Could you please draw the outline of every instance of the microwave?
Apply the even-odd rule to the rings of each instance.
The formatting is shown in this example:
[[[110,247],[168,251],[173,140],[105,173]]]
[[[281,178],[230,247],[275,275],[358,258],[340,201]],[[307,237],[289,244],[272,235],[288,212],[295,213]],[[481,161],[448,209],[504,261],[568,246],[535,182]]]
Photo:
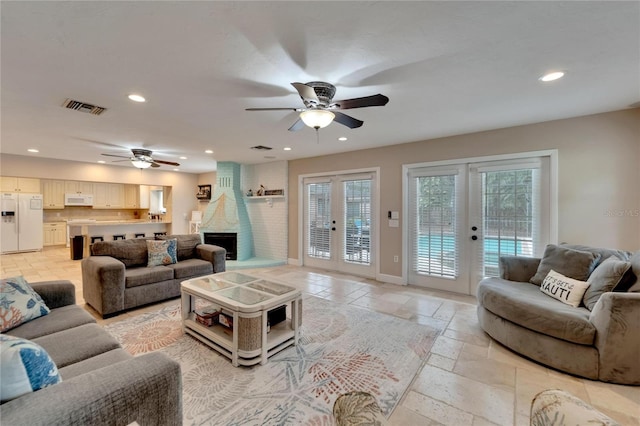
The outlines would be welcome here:
[[[93,195],[86,194],[68,193],[70,194],[65,194],[65,198],[64,202],[65,206],[93,206]]]

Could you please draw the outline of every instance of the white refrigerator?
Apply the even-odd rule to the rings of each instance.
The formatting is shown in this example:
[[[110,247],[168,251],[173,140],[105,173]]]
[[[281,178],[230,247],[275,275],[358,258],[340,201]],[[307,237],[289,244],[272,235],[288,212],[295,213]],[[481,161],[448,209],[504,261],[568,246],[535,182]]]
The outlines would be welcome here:
[[[6,253],[29,251],[35,251],[43,249],[43,194],[0,193],[0,200],[1,221],[0,226],[0,253]]]

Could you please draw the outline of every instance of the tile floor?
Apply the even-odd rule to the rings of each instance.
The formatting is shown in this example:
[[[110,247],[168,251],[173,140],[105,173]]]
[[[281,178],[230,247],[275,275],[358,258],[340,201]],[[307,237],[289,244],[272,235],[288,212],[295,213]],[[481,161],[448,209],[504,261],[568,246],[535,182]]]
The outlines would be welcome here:
[[[296,266],[280,266],[251,270],[262,275],[297,285],[307,294],[396,316],[411,321],[436,327],[443,330],[437,339],[426,362],[390,418],[391,425],[529,425],[529,404],[536,393],[549,388],[565,389],[596,407],[624,425],[640,425],[640,387],[613,385],[574,377],[542,366],[521,357],[492,340],[479,328],[476,318],[474,298],[413,287],[395,285],[343,274]],[[0,257],[1,277],[22,275],[29,281],[68,279],[76,285],[78,303],[83,305],[81,281],[80,261],[70,261],[68,249],[55,247],[36,253],[4,255]],[[105,321],[98,318],[100,323],[117,321],[158,307],[151,306],[126,313]],[[91,308],[85,305],[88,310],[98,317]]]

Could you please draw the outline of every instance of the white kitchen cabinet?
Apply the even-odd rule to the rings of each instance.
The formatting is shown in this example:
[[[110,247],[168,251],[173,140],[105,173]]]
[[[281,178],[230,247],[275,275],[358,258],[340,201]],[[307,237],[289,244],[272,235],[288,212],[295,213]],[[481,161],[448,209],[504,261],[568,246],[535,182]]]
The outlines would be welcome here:
[[[2,192],[12,192],[35,193],[40,193],[40,179],[34,178],[12,177],[2,176],[0,179],[0,187]]]
[[[43,209],[64,209],[65,181],[59,180],[55,180],[43,179],[41,182],[41,191],[43,195]]]
[[[66,222],[49,222],[43,224],[43,246],[62,245],[66,244]]]
[[[125,203],[124,190],[124,184],[102,183],[96,183],[93,185],[94,189],[94,201],[93,208],[111,209],[120,208],[124,208]]]
[[[140,189],[139,185],[125,184],[124,187],[124,207],[133,209],[140,208]]]
[[[65,181],[65,193],[75,194],[85,194],[92,195],[94,192],[94,182],[74,181]]]
[[[139,185],[139,193],[140,201],[139,208],[144,209],[149,209],[150,205],[150,187],[147,185]]]

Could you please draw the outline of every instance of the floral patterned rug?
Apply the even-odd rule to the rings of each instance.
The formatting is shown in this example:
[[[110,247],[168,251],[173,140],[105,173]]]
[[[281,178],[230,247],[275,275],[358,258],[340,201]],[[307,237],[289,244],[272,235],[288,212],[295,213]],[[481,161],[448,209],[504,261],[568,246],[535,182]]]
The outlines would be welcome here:
[[[126,350],[135,355],[157,350],[163,352],[181,364],[183,377],[183,409],[184,425],[333,425],[332,406],[339,395],[354,390],[369,392],[374,396],[386,416],[390,415],[419,369],[425,362],[434,340],[441,331],[394,317],[313,297],[304,299],[303,316],[299,345],[288,348],[270,358],[266,365],[234,368],[229,360],[190,336],[182,334],[179,300],[159,310],[107,325],[106,329],[118,339]]]

